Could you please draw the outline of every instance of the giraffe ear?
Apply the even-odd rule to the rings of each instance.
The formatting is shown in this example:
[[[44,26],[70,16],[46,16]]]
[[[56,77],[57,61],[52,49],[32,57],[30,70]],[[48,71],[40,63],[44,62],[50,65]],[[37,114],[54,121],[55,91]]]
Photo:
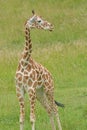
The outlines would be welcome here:
[[[32,14],[35,15],[35,11],[33,10],[32,9]]]

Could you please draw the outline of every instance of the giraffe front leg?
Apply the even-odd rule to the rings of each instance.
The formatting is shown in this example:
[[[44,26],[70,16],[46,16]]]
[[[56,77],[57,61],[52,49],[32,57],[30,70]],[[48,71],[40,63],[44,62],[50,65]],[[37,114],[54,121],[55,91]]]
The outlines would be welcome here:
[[[19,118],[20,125],[20,130],[24,130],[24,119],[25,115],[24,106],[24,94],[23,90],[19,87],[16,87],[16,91],[19,102],[20,108],[20,120]]]
[[[20,130],[24,130],[24,115],[25,117],[24,108],[24,102],[21,102],[20,105]]]
[[[32,126],[32,130],[35,130],[35,108],[36,96],[35,89],[31,88],[29,91],[29,95],[30,103],[30,121]]]

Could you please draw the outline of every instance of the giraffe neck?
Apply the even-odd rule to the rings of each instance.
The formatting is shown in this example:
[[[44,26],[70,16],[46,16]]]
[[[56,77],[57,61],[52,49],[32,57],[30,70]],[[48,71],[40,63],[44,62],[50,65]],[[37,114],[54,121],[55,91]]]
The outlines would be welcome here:
[[[24,50],[22,56],[22,60],[24,63],[25,66],[26,64],[29,60],[31,56],[32,49],[32,45],[30,35],[30,31],[29,26],[28,28],[26,24],[25,29],[25,45]]]

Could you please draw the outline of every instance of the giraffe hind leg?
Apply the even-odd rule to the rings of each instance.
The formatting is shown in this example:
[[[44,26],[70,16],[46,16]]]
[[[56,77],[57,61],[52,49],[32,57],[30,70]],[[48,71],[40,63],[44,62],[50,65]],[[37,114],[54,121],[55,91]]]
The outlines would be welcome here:
[[[53,113],[53,114],[55,117],[56,118],[59,130],[63,130],[62,129],[60,121],[58,112],[56,104],[55,104],[53,92],[54,91],[50,90],[46,92],[47,97],[51,108],[51,110]]]
[[[55,124],[54,123],[54,119],[53,112],[50,107],[49,102],[45,93],[43,89],[44,88],[39,88],[41,89],[37,89],[36,93],[37,99],[45,109],[47,112],[50,118],[51,126],[52,126],[52,130],[56,130]]]
[[[24,105],[24,92],[23,88],[21,88],[17,86],[16,89],[17,96],[19,101],[20,109],[20,120],[19,118],[20,124],[20,130],[24,130],[24,120],[25,116]]]

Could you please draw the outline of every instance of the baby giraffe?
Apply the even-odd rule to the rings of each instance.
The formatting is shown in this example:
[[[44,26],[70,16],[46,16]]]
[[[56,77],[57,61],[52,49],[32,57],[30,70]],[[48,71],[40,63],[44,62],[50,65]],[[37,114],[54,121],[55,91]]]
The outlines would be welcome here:
[[[55,101],[54,98],[54,87],[52,77],[49,71],[41,65],[37,63],[37,62],[33,60],[31,56],[32,48],[32,44],[30,36],[30,33],[31,29],[35,28],[47,30],[52,31],[53,29],[53,25],[47,21],[44,20],[40,17],[36,15],[34,11],[32,11],[33,15],[33,16],[26,21],[25,26],[25,46],[20,60],[18,66],[16,73],[16,78],[15,76],[16,82],[16,91],[20,106],[20,130],[24,130],[24,123],[25,113],[24,106],[25,108],[24,101],[24,96],[25,92],[27,92],[29,97],[30,105],[30,121],[32,126],[32,130],[35,130],[35,107],[36,99],[39,101],[46,110],[50,118],[51,124],[52,126],[52,130],[56,130],[56,128],[54,122],[54,117],[55,117],[58,124],[59,130],[63,130],[62,129],[59,117],[57,107],[55,106],[63,106],[62,104]]]

